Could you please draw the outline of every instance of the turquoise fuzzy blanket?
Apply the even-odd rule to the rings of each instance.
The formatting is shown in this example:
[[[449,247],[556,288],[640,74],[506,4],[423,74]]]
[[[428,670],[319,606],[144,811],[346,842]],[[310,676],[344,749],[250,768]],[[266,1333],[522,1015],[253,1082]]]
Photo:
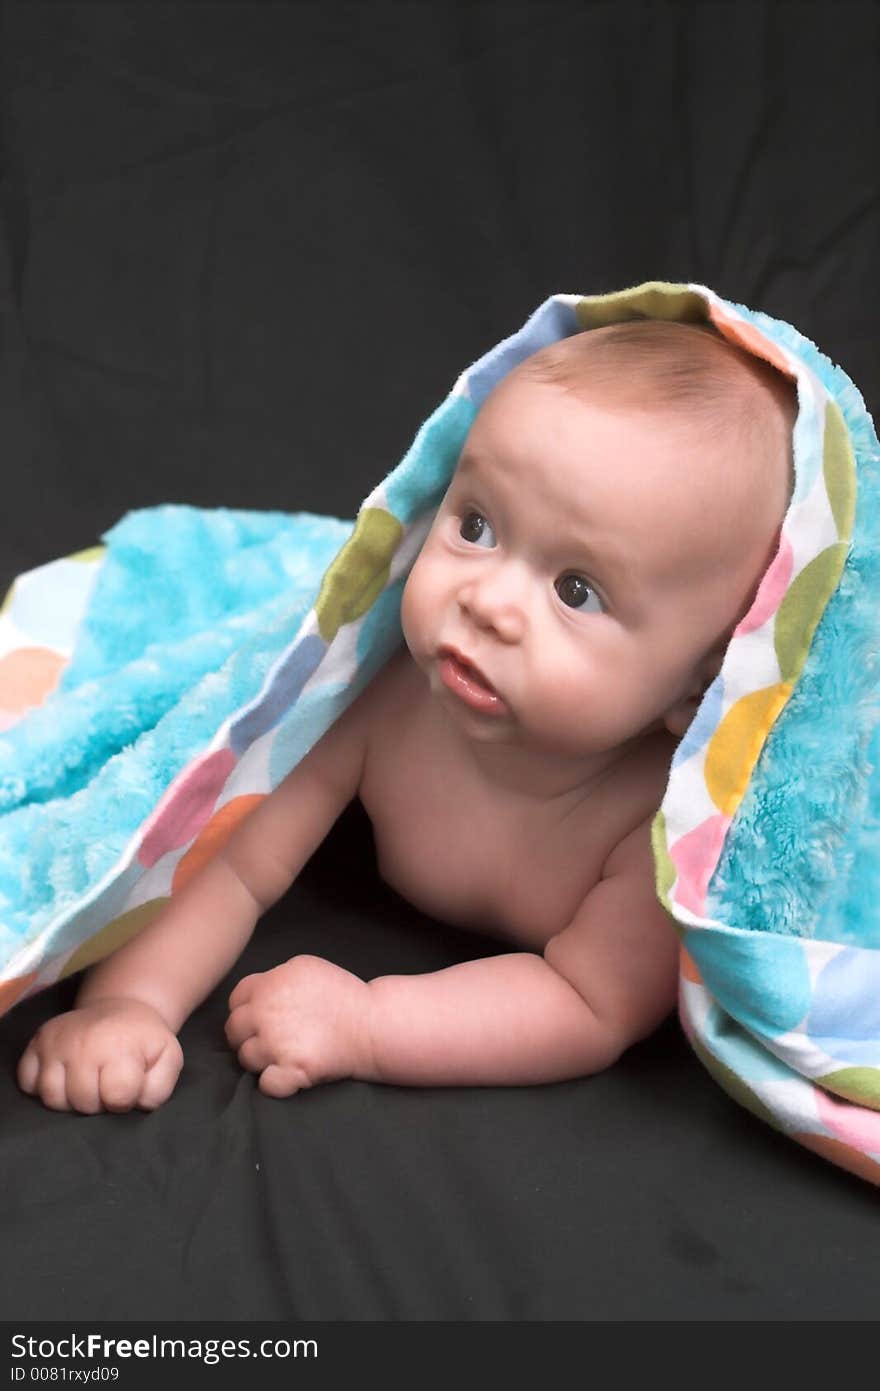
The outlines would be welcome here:
[[[724,300],[705,286],[651,282],[613,295],[553,295],[517,331],[467,368],[420,430],[402,462],[368,495],[355,520],[166,505],[126,514],[95,546],[20,575],[0,611],[0,1006],[5,1007],[114,950],[142,928],[302,757],[400,644],[400,593],[480,404],[495,384],[523,358],[564,336],[635,316],[701,322],[775,365],[796,383],[795,486],[776,553],[674,758],[652,831],[658,893],[681,937],[680,1017],[693,1049],[725,1089],[749,1109],[821,1155],[880,1183],[880,696],[879,685],[880,452],[870,415],[850,378],[790,325]]]

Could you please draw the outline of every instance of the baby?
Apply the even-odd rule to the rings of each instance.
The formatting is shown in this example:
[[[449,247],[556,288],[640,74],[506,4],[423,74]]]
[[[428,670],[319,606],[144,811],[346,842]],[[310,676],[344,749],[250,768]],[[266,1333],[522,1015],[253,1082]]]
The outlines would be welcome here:
[[[224,847],[138,936],[87,973],[73,1010],[43,1024],[19,1060],[18,1084],[53,1109],[92,1112],[156,1107],[171,1095],[184,1061],[177,1034],[183,1022],[233,965],[263,912],[279,900],[350,800],[359,796],[373,824],[380,875],[413,904],[440,919],[500,936],[516,949],[424,975],[361,979],[327,960],[303,954],[239,982],[230,997],[225,1037],[265,1094],[277,1097],[343,1077],[406,1085],[546,1083],[603,1070],[665,1018],[675,1004],[678,944],[672,920],[656,899],[649,827],[664,794],[671,759],[775,550],[790,494],[794,388],[774,369],[701,326],[638,321],[583,332],[539,351],[510,372],[488,396],[473,423],[448,490],[405,587],[401,612],[405,644],[294,770],[236,829]]]

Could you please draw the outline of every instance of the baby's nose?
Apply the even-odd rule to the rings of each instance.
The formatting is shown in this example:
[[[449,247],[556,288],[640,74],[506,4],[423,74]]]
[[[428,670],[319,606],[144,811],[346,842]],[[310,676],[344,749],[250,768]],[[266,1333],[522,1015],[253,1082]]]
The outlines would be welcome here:
[[[459,601],[462,609],[478,627],[494,630],[503,641],[511,643],[521,640],[525,627],[525,613],[523,604],[519,596],[511,593],[496,582],[484,579],[480,581],[474,580],[463,586],[459,594]]]

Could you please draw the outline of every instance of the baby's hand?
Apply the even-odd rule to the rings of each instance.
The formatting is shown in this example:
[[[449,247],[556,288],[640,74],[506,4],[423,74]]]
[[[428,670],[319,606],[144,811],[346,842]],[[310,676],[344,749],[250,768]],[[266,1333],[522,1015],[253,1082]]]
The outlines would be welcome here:
[[[269,971],[241,979],[229,998],[230,1012],[224,1032],[244,1069],[260,1073],[259,1089],[272,1097],[285,1097],[321,1082],[361,1075],[368,1056],[369,986],[353,974],[323,959],[302,954]]]
[[[19,1087],[28,1094],[37,1094],[48,1108],[93,1114],[102,1110],[125,1111],[134,1107],[149,1110],[161,1105],[172,1093],[183,1064],[183,1053],[177,1038],[157,1011],[142,1002],[122,998],[93,1002],[51,1019],[38,1030],[20,1059],[17,1072]]]

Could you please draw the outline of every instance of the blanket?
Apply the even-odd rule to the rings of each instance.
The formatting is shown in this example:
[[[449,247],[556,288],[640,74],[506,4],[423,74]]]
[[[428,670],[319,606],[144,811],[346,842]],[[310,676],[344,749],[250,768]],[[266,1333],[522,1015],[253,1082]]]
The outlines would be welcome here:
[[[702,285],[648,282],[617,293],[552,295],[513,333],[468,367],[419,430],[403,460],[368,494],[355,519],[166,505],[128,513],[96,544],[17,576],[0,611],[0,1009],[93,963],[142,930],[296,764],[401,644],[400,595],[481,403],[504,375],[531,353],[568,335],[636,317],[703,323],[772,364],[796,383],[798,410],[793,432],[794,486],[779,545],[676,752],[652,830],[657,892],[680,936],[679,1018],[695,1052],[724,1090],[758,1116],[825,1158],[880,1183],[880,730],[878,700],[880,521],[880,448],[865,402],[847,374],[790,324],[728,301]]]

